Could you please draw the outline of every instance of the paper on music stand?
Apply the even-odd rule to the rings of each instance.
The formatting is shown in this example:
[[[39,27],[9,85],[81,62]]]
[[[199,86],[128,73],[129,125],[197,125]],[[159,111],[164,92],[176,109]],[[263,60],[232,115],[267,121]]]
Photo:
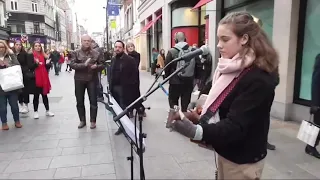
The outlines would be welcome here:
[[[124,115],[120,120],[121,123],[125,131],[131,139],[135,142],[136,138],[139,149],[139,134],[140,132],[138,128],[136,128],[136,137],[135,136],[135,127],[131,120],[129,119],[127,115]],[[110,101],[112,104],[113,105],[108,105],[113,108],[113,110],[117,115],[121,113],[123,110],[119,105],[115,99],[110,95],[109,94]],[[143,140],[143,150],[146,147],[144,139]]]

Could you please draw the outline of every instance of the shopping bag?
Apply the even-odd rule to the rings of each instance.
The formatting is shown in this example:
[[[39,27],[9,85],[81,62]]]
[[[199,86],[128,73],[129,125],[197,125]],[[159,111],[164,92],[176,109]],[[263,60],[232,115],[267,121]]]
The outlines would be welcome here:
[[[313,114],[314,113],[310,112],[310,117],[309,121],[305,120],[303,120],[300,126],[299,131],[297,137],[300,140],[309,145],[313,147],[315,146],[315,143],[319,134],[320,129],[319,126],[318,126],[312,122]]]
[[[0,85],[3,91],[5,92],[9,92],[15,90],[20,89],[24,87],[23,81],[23,77],[21,67],[20,65],[14,65],[16,66],[7,67],[9,68],[0,69]]]

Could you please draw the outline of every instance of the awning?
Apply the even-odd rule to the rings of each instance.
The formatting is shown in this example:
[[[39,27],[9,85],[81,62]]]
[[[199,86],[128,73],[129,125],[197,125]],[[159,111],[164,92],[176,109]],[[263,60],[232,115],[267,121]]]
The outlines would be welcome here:
[[[159,15],[155,20],[148,22],[146,26],[143,28],[142,29],[138,34],[143,33],[145,32],[153,26],[162,16],[163,15]]]
[[[214,0],[201,0],[190,10],[194,10],[197,9],[202,6]]]
[[[0,40],[9,40],[9,34],[5,31],[0,29]]]

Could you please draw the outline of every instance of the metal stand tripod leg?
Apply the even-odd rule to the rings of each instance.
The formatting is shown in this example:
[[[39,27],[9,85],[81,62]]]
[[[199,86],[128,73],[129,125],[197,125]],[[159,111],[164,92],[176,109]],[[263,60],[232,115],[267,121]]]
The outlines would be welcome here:
[[[133,142],[129,143],[131,144],[131,153],[129,157],[127,157],[127,160],[130,161],[131,169],[131,180],[135,179],[134,178],[134,167],[133,160],[134,162],[133,153],[134,143]]]

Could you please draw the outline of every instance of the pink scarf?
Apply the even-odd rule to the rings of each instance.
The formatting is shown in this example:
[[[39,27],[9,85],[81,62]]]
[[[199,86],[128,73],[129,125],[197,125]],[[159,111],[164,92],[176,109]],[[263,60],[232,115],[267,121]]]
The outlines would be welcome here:
[[[202,114],[202,116],[223,91],[233,80],[234,78],[238,77],[243,70],[244,69],[252,64],[255,59],[255,55],[253,51],[251,50],[245,55],[243,59],[239,56],[239,54],[235,55],[232,59],[229,59],[219,58],[219,61],[217,67],[213,76],[212,86],[209,93],[205,103],[203,107]]]

